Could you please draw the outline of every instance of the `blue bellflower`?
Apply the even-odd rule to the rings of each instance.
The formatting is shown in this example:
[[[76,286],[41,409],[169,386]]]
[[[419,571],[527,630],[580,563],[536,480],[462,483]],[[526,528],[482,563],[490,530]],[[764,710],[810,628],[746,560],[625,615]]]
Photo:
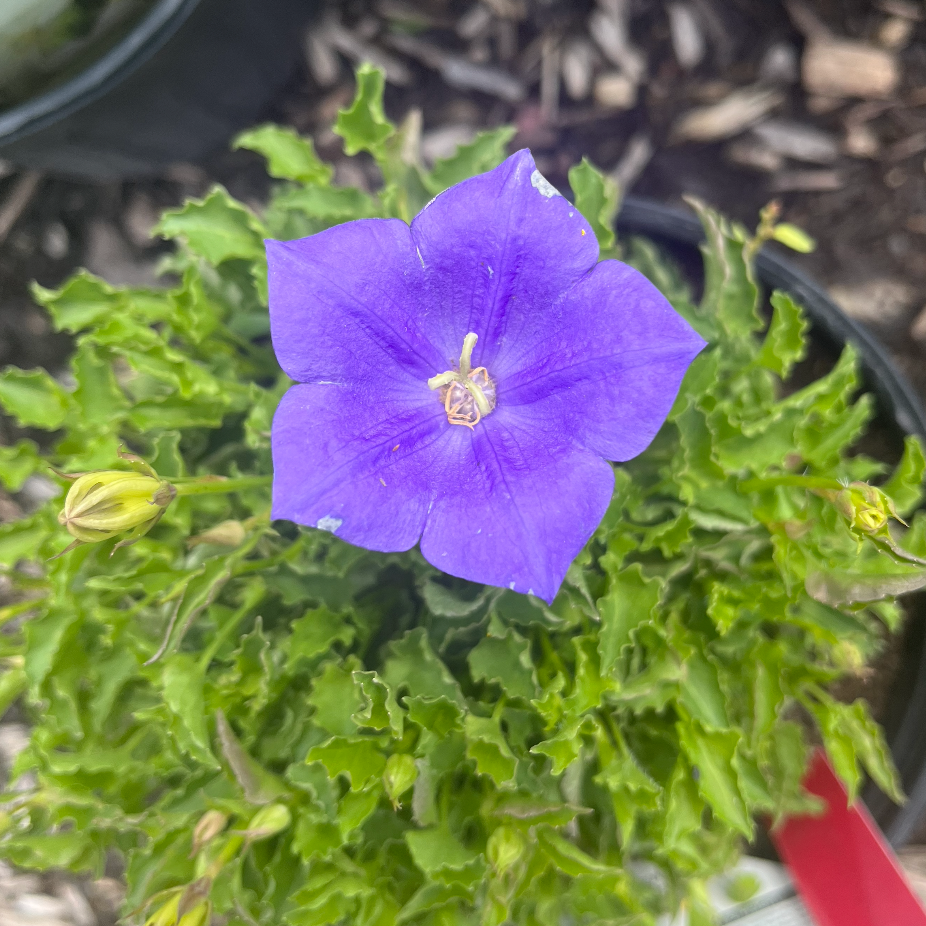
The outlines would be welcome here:
[[[273,516],[330,531],[347,542],[378,551],[405,551],[419,542],[424,558],[445,573],[553,600],[571,562],[599,525],[613,493],[612,461],[627,461],[647,448],[670,410],[685,371],[705,343],[643,275],[617,260],[598,261],[598,245],[588,222],[540,175],[528,150],[521,150],[490,172],[468,179],[439,195],[409,225],[395,218],[352,221],[297,241],[268,241],[270,312],[274,348],[284,371],[296,382],[280,402],[273,424]]]

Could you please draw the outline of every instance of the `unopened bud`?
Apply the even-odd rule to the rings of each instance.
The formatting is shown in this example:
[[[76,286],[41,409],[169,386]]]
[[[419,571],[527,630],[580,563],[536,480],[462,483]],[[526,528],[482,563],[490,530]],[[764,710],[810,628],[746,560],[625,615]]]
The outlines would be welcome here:
[[[144,926],[176,926],[178,918],[178,912],[182,891],[177,891],[160,907],[146,920]]]
[[[398,806],[400,797],[411,788],[417,778],[418,771],[413,756],[406,754],[393,754],[388,758],[383,776],[383,781],[387,795],[392,802],[394,806]]]
[[[896,511],[893,501],[880,489],[862,482],[853,482],[838,492],[827,490],[820,493],[829,500],[849,522],[853,530],[869,535],[881,533],[886,529],[890,518],[903,523]]]
[[[490,863],[496,871],[501,872],[507,871],[517,863],[525,852],[526,842],[524,835],[518,830],[512,827],[503,825],[494,830],[489,837],[487,845],[487,856]]]
[[[206,926],[211,921],[212,915],[212,905],[210,901],[206,900],[201,902],[188,912],[179,918],[176,926]]]
[[[58,517],[59,521],[79,543],[96,543],[131,530],[134,539],[146,533],[159,519],[176,494],[174,486],[152,474],[123,471],[102,471],[84,474],[76,478],[67,495],[64,506]]]
[[[199,820],[194,829],[192,839],[192,850],[191,855],[198,853],[202,847],[209,843],[224,830],[228,820],[228,815],[213,809],[206,812]]]
[[[238,547],[243,543],[247,535],[246,529],[240,521],[234,520],[228,520],[218,524],[202,533],[190,538],[187,542],[188,547],[192,548],[201,544],[215,544],[230,547]]]
[[[283,804],[270,804],[259,809],[251,819],[244,834],[251,841],[268,838],[286,829],[291,824],[291,813]]]

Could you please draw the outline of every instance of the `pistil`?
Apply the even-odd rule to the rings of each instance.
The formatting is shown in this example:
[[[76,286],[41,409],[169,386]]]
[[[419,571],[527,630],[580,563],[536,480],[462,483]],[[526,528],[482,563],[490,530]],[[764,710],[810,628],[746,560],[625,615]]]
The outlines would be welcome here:
[[[496,400],[495,384],[491,379],[485,367],[472,368],[472,351],[478,339],[476,334],[471,332],[464,339],[458,369],[444,372],[428,379],[428,385],[431,390],[438,390],[450,424],[462,425],[473,429],[478,422],[495,408]]]

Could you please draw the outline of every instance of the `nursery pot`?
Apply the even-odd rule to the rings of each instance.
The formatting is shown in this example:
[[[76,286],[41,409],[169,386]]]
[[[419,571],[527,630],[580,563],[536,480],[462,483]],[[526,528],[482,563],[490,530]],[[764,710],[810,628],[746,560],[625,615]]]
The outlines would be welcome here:
[[[878,424],[893,430],[896,436],[917,435],[926,445],[926,415],[918,397],[883,346],[870,332],[846,315],[828,296],[825,289],[788,261],[765,248],[758,254],[755,265],[758,281],[767,293],[777,288],[791,295],[806,311],[812,325],[812,343],[834,350],[850,342],[858,349],[866,388],[875,395],[879,408]],[[926,676],[926,623],[922,598],[916,598],[917,608],[909,608],[902,661],[891,687],[887,710],[882,720],[908,801],[901,809],[871,785],[865,792],[865,802],[895,849],[914,837],[926,817]],[[655,241],[680,258],[697,257],[695,249],[705,237],[702,226],[692,214],[643,199],[627,197],[617,220],[618,231],[625,235],[640,235]]]
[[[98,56],[66,79],[0,112],[0,158],[23,167],[100,180],[154,174],[170,163],[196,161],[225,146],[235,133],[253,122],[292,74],[300,53],[300,32],[316,5],[310,0],[150,0],[140,18]]]

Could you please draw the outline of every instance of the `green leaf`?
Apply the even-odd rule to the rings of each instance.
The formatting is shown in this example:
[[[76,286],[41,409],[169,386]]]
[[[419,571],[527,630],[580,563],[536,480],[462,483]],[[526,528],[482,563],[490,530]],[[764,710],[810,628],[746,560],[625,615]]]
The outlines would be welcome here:
[[[496,719],[479,717],[468,713],[464,719],[464,729],[467,740],[466,755],[476,763],[477,772],[490,777],[496,785],[504,785],[513,779],[517,766],[517,761]]]
[[[572,842],[564,838],[547,826],[537,828],[536,835],[538,843],[546,855],[557,868],[570,876],[595,875],[612,877],[618,880],[624,880],[623,870],[601,862],[579,848]]]
[[[337,736],[320,745],[315,746],[308,752],[307,761],[318,761],[323,765],[331,779],[343,774],[347,775],[352,790],[357,791],[362,790],[372,779],[381,777],[386,765],[386,760],[373,741],[359,737],[345,737]]]
[[[228,260],[238,258],[254,260],[262,260],[264,255],[260,225],[249,211],[230,197],[222,187],[217,186],[202,200],[190,200],[180,209],[166,212],[155,229],[156,233],[166,238],[180,239],[193,253],[202,257],[211,264],[217,266]]]
[[[678,723],[677,728],[680,741],[689,761],[697,770],[698,789],[721,819],[748,838],[752,836],[753,824],[740,789],[734,758],[740,737],[736,731],[706,731],[696,723]]]
[[[513,126],[502,126],[492,130],[479,132],[472,142],[459,146],[452,156],[437,160],[431,173],[425,177],[426,186],[434,195],[468,178],[495,168],[505,159],[507,146],[516,133]]]
[[[314,679],[311,693],[306,700],[315,710],[312,720],[321,728],[334,735],[348,736],[355,732],[357,726],[353,717],[362,707],[361,696],[354,682],[352,670],[336,661],[326,662]]]
[[[395,131],[395,126],[386,119],[383,109],[384,74],[381,70],[368,64],[362,64],[356,73],[357,86],[354,100],[349,109],[339,111],[334,131],[344,139],[346,153],[352,156],[366,150],[375,156],[383,157],[385,152],[384,144]]]
[[[924,496],[923,480],[926,475],[926,459],[920,439],[914,435],[908,435],[905,439],[903,456],[889,480],[882,486],[882,490],[892,499],[898,512],[902,517],[906,517],[918,507]]]
[[[365,726],[380,730],[390,729],[396,737],[402,737],[404,728],[404,712],[398,703],[391,689],[373,672],[354,671],[352,674],[355,685],[359,686],[364,705],[351,717],[358,726]]]
[[[462,729],[462,712],[456,703],[443,696],[435,698],[418,696],[405,698],[405,702],[410,720],[442,739],[453,731]]]
[[[411,830],[405,833],[404,837],[414,862],[419,869],[426,874],[433,874],[449,870],[460,870],[468,867],[480,859],[480,854],[465,848],[445,826],[422,830]]]
[[[575,205],[592,227],[598,241],[603,257],[614,256],[615,248],[614,224],[618,209],[620,192],[615,181],[592,165],[586,156],[582,161],[569,170],[568,177],[574,196]]]
[[[19,492],[27,478],[45,466],[39,454],[37,446],[32,440],[20,440],[16,444],[0,446],[0,481],[9,492]]]
[[[36,698],[38,691],[52,669],[66,635],[79,619],[79,614],[74,608],[54,608],[47,613],[28,621],[25,627],[25,632],[28,645],[25,658],[24,671]]]
[[[816,249],[816,242],[806,231],[790,223],[779,223],[774,226],[773,235],[774,240],[799,253],[810,253]]]
[[[418,774],[418,770],[413,757],[407,754],[393,754],[388,758],[383,776],[386,794],[395,806],[399,805],[399,798],[409,790],[414,784]]]
[[[716,729],[725,729],[730,725],[726,708],[726,699],[719,682],[717,668],[704,655],[696,652],[685,661],[680,700],[692,716],[708,727]]]
[[[809,327],[809,323],[801,306],[788,295],[780,291],[775,291],[770,299],[774,314],[761,349],[756,359],[759,364],[775,373],[782,379],[787,379],[795,363],[803,359],[807,349],[806,333]]]
[[[538,696],[538,688],[530,653],[530,643],[510,628],[503,637],[484,637],[467,656],[474,681],[496,682],[507,695],[529,701]]]
[[[356,632],[343,615],[334,613],[325,608],[318,608],[307,612],[300,618],[292,622],[291,633],[287,646],[287,671],[291,672],[298,667],[301,661],[310,661],[327,652],[338,642],[347,647],[353,641]]]
[[[211,750],[206,719],[203,674],[193,657],[185,653],[178,653],[170,657],[163,669],[161,684],[164,701],[176,719],[172,731],[180,748],[202,764],[212,768],[219,766]]]
[[[390,653],[384,665],[382,675],[387,684],[395,691],[405,687],[413,695],[437,698],[442,696],[462,706],[462,695],[456,682],[444,663],[436,655],[430,645],[424,628],[415,628],[405,634],[403,638],[391,644]]]
[[[601,620],[599,647],[602,674],[610,674],[616,665],[624,648],[630,646],[633,632],[640,626],[653,619],[663,588],[663,580],[657,577],[645,578],[640,564],[634,564],[611,577],[606,595],[597,602]]]
[[[271,176],[306,183],[328,184],[332,177],[333,169],[318,158],[311,139],[302,137],[291,128],[271,124],[267,124],[241,133],[233,143],[232,147],[249,149],[263,155],[267,161],[267,169]]]
[[[62,387],[45,372],[40,370],[24,371],[14,367],[7,367],[0,374],[0,406],[23,425],[52,430],[59,428],[65,421],[71,409],[71,399]]]
[[[117,311],[126,311],[127,303],[123,293],[86,271],[81,270],[67,281],[59,291],[47,290],[37,285],[33,286],[33,295],[49,312],[57,330],[75,333],[94,326]]]
[[[221,709],[216,714],[216,729],[223,755],[244,793],[246,800],[253,804],[269,804],[288,795],[288,791],[285,786],[278,778],[267,771],[244,750]]]

